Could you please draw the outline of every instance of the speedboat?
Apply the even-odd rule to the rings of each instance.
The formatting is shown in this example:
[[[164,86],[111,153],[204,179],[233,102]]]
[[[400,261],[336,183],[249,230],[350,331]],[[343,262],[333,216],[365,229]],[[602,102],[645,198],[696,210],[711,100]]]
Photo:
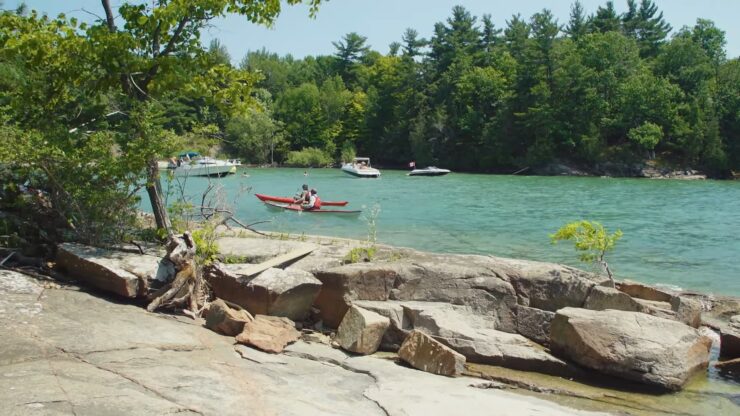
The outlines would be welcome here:
[[[447,169],[443,169],[432,166],[421,169],[414,169],[406,175],[411,176],[441,176],[449,174],[451,171]]]
[[[352,175],[356,177],[365,178],[376,178],[380,177],[381,173],[379,170],[371,167],[369,158],[359,157],[355,157],[351,163],[347,163],[341,166],[341,170],[348,174]]]
[[[167,169],[172,171],[176,177],[197,176],[222,177],[236,172],[237,168],[241,163],[237,160],[230,160],[226,161],[205,156],[203,156],[196,152],[187,152],[179,155],[175,158],[171,158],[168,162]]]

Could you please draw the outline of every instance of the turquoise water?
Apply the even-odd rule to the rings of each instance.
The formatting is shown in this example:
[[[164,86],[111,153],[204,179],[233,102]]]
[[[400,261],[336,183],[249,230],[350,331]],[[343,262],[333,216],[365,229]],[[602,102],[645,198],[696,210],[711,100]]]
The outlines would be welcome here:
[[[600,178],[508,176],[464,174],[455,173],[442,177],[406,177],[405,172],[385,170],[381,179],[360,179],[351,177],[337,169],[312,169],[306,178],[302,169],[256,169],[244,169],[235,175],[211,181],[222,185],[227,199],[236,209],[238,217],[248,222],[273,220],[256,228],[264,230],[366,239],[369,231],[364,216],[338,216],[277,211],[267,208],[252,194],[257,193],[286,196],[295,194],[304,182],[316,188],[323,200],[350,200],[347,209],[364,209],[366,214],[375,204],[380,207],[377,223],[377,240],[382,243],[438,252],[485,254],[565,263],[582,267],[570,243],[550,244],[548,235],[567,222],[580,219],[600,221],[610,229],[619,228],[625,233],[609,261],[617,277],[721,294],[740,295],[740,181],[689,181]],[[194,194],[202,191],[209,181],[203,178],[188,178],[186,189]]]

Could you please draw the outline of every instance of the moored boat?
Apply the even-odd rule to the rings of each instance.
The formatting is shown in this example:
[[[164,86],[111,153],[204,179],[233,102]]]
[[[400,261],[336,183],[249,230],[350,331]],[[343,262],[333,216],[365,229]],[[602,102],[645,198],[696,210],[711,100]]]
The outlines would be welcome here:
[[[198,152],[186,152],[177,156],[177,158],[171,158],[168,162],[167,169],[173,172],[176,177],[198,176],[221,177],[231,174],[236,173],[237,167],[242,163],[237,160],[232,160],[226,161],[205,156],[201,156]]]
[[[276,208],[286,210],[302,212],[318,214],[359,214],[363,211],[359,210],[348,210],[326,209],[304,209],[300,204],[281,203],[269,201],[262,201],[269,207]],[[322,201],[322,205],[324,204]]]
[[[371,167],[369,158],[361,157],[355,157],[352,162],[342,165],[341,170],[348,174],[356,177],[365,178],[377,178],[381,176],[381,172],[377,169]]]
[[[443,176],[449,174],[451,171],[447,169],[442,169],[434,166],[430,166],[422,169],[414,169],[406,175],[411,176]]]
[[[255,194],[256,197],[262,201],[268,201],[282,203],[292,204],[294,201],[294,199],[290,197],[281,197],[273,196],[262,194]],[[348,203],[348,201],[322,201],[321,204],[325,206],[346,206]]]

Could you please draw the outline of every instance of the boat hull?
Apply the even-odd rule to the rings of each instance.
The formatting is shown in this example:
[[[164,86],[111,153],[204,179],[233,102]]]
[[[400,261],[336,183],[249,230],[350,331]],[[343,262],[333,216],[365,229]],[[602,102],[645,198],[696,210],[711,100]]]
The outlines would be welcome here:
[[[355,177],[364,178],[376,178],[380,177],[381,173],[377,169],[371,168],[366,169],[366,171],[360,170],[355,169],[350,167],[351,168],[342,167],[342,171],[346,173]]]
[[[293,198],[287,197],[281,197],[273,196],[262,194],[255,194],[256,197],[262,201],[268,201],[281,203],[292,204],[293,202]],[[348,203],[348,201],[321,201],[322,206],[346,206]]]
[[[285,210],[302,212],[316,214],[334,214],[355,215],[359,214],[363,211],[359,210],[347,210],[325,209],[317,209],[309,210],[303,209],[301,205],[296,204],[292,204],[280,203],[269,201],[262,201],[269,207],[276,208]]]
[[[446,169],[432,168],[427,168],[425,169],[417,169],[413,170],[406,175],[410,176],[443,176],[452,172]]]
[[[212,177],[222,177],[236,173],[236,166],[232,165],[207,165],[201,166],[196,165],[192,166],[182,166],[174,168],[168,168],[168,170],[172,171],[175,177],[189,177],[193,176]]]

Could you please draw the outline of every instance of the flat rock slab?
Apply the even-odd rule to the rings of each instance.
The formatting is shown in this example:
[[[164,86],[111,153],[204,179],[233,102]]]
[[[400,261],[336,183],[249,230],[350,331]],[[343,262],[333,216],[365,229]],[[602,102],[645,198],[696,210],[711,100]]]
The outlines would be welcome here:
[[[440,343],[422,332],[415,330],[411,332],[402,345],[399,351],[399,357],[413,367],[417,369],[435,374],[449,376],[459,376],[464,369],[465,361],[465,357]]]
[[[341,323],[337,331],[336,340],[342,348],[348,351],[360,354],[371,354],[377,351],[385,332],[390,324],[390,319],[377,313],[353,305],[349,309]]]
[[[707,367],[711,345],[711,339],[703,335],[697,330],[678,322],[641,313],[612,310],[602,311],[594,311],[583,309],[565,308],[558,311],[552,322],[550,338],[553,351],[582,365],[609,374],[670,390],[679,390],[693,374]]]
[[[174,276],[175,270],[171,262],[155,256],[137,254],[128,252],[107,250],[73,243],[63,243],[58,246],[56,261],[59,267],[78,280],[97,288],[123,296],[131,298],[143,295],[147,286],[146,282],[155,279],[164,281]]]
[[[307,248],[314,248],[317,246],[312,243],[286,240],[278,240],[258,238],[221,237],[216,240],[221,255],[239,259],[239,263],[248,263],[252,264],[261,263],[296,250]]]

